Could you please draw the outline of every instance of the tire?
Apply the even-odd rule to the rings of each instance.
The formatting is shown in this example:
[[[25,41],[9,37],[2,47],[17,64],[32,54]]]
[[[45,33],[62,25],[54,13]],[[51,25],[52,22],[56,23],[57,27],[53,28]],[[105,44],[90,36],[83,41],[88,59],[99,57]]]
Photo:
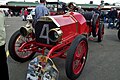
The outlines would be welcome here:
[[[98,22],[99,17],[98,19],[99,15],[97,14],[96,13],[93,17],[92,26],[92,36],[95,37],[97,36],[96,32],[96,28],[98,24],[99,26],[99,20]]]
[[[66,62],[65,66],[66,72],[67,77],[71,80],[73,80],[77,79],[80,75],[83,69],[87,58],[88,46],[87,40],[85,36],[81,35],[78,35],[73,41],[71,44],[70,48],[68,50],[67,55]],[[77,55],[80,53],[77,54],[78,47],[79,47],[83,53],[84,54]],[[79,62],[76,69],[75,68],[76,64],[75,66],[74,62],[78,61],[76,62],[80,61]],[[80,48],[81,46],[83,48]],[[82,46],[80,45],[83,44]]]
[[[117,28],[115,29],[119,29],[119,23],[117,23],[115,27]]]
[[[11,38],[10,37],[9,44],[8,44],[8,50],[9,50],[9,53],[10,55],[15,61],[18,61],[18,62],[24,62],[30,60],[34,56],[34,52],[27,53],[27,52],[20,52],[18,50],[19,48],[24,42],[23,42],[23,39],[24,37],[20,35],[20,31],[19,30],[14,33],[11,37]],[[22,54],[28,54],[23,56]],[[20,56],[21,54],[22,56]],[[17,48],[18,47],[18,49]],[[19,53],[21,53],[19,54]],[[20,41],[21,41],[21,42]],[[22,42],[22,43],[21,42]]]
[[[102,21],[99,25],[98,36],[98,42],[101,42],[103,40],[104,28],[103,22]]]
[[[120,41],[120,29],[119,27],[118,34],[118,38]]]

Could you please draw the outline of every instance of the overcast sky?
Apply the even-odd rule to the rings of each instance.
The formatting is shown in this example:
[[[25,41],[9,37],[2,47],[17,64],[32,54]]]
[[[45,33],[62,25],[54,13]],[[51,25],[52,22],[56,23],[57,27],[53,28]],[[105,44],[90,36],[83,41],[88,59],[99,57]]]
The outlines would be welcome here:
[[[67,3],[69,2],[73,2],[74,1],[76,3],[80,3],[78,4],[82,3],[80,4],[86,3],[90,3],[88,2],[93,1],[94,4],[100,4],[100,1],[102,0],[59,0],[59,1],[63,1]],[[104,1],[112,4],[113,3],[120,2],[120,0],[104,0]],[[0,2],[3,1],[25,1],[23,0],[0,0]],[[40,0],[24,0],[27,2],[33,2],[38,1]],[[56,1],[58,0],[46,0],[49,1]]]

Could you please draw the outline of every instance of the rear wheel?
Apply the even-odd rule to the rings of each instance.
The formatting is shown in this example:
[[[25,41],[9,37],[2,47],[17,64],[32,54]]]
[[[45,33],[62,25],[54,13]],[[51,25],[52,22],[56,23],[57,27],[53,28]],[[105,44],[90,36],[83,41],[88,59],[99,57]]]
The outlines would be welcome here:
[[[95,14],[93,18],[92,25],[92,33],[93,37],[96,37],[97,36],[96,31],[96,29],[99,25],[99,20],[100,22],[98,15],[99,17],[99,14]]]
[[[22,45],[23,44],[27,42],[28,42],[28,41],[33,39],[33,37],[29,36],[28,37],[24,37],[20,35],[20,31],[19,30],[15,32],[11,37],[9,41],[8,47],[10,55],[13,59],[19,62],[23,62],[27,61],[33,57],[34,56],[34,52],[30,51],[26,51],[24,50],[23,52],[19,52],[19,49]],[[26,49],[30,48],[31,47],[26,47]],[[32,48],[32,43],[31,46]]]
[[[87,58],[88,46],[87,40],[85,36],[81,35],[78,35],[71,44],[70,48],[68,49],[66,61],[66,65],[65,65],[67,77],[72,80],[74,80],[78,78],[83,69]]]
[[[120,28],[118,31],[118,38],[120,41]]]
[[[101,42],[103,40],[104,28],[103,22],[101,22],[99,26],[98,33],[98,42]]]

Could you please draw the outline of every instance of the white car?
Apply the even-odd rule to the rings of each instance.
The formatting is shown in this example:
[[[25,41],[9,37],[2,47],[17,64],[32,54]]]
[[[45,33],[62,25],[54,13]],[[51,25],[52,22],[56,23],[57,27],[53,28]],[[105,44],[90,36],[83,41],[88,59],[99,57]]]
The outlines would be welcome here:
[[[34,7],[30,13],[31,15],[35,15],[35,9]]]
[[[27,15],[27,20],[33,20],[33,18],[35,15],[35,8],[33,9],[32,10],[28,16]]]

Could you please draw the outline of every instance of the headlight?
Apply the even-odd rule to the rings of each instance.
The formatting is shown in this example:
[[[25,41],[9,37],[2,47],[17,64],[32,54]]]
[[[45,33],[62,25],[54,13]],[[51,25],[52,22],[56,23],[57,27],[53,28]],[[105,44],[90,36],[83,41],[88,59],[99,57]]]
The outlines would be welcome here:
[[[32,30],[31,26],[26,26],[28,27],[21,27],[20,30],[20,34],[25,37],[26,36],[30,33],[32,33],[33,30]]]
[[[51,29],[48,34],[50,41],[55,42],[59,41],[61,39],[63,31],[62,33],[62,30],[59,28],[53,28],[55,29]]]

